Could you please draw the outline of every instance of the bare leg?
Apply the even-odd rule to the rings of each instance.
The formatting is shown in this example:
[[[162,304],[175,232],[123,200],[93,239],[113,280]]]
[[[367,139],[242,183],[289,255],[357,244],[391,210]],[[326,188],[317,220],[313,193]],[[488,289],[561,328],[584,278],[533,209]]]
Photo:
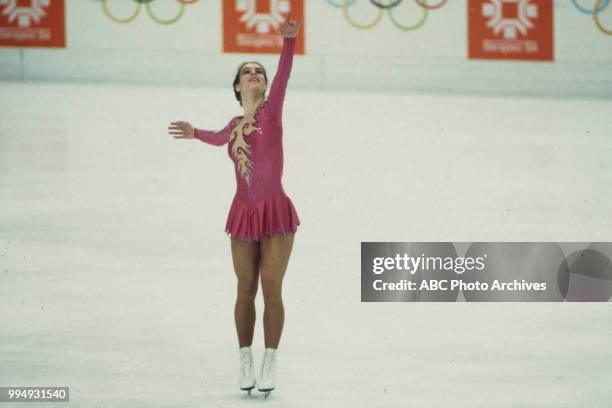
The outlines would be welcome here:
[[[234,267],[237,278],[237,297],[234,314],[236,328],[240,347],[250,346],[253,340],[254,328],[256,318],[255,303],[255,298],[258,287],[259,261],[259,242],[255,241],[244,241],[232,238],[231,241],[231,248]]]
[[[264,326],[265,348],[277,348],[281,337],[284,321],[284,308],[282,300],[282,283],[284,275],[286,271],[293,245],[294,238],[294,234],[279,235],[261,239],[260,247],[261,253],[260,266],[261,280],[265,306],[264,315]]]

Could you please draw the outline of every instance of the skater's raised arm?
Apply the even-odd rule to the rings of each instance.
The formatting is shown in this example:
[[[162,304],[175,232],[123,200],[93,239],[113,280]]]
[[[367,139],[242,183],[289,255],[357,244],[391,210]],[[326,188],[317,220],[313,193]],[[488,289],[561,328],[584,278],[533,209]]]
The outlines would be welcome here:
[[[291,21],[291,14],[279,29],[279,33],[284,37],[283,42],[283,46],[280,57],[277,70],[270,89],[270,94],[268,99],[269,109],[272,114],[272,118],[278,122],[280,122],[285,93],[292,66],[296,37],[301,26],[301,22]]]

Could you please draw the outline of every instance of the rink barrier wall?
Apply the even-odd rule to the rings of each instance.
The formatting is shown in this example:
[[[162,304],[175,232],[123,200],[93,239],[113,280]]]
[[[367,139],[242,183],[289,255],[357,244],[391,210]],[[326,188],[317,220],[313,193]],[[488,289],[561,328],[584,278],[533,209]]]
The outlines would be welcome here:
[[[443,59],[426,61],[403,58],[365,61],[362,57],[305,55],[296,57],[291,80],[291,85],[302,89],[401,92],[472,93],[612,97],[612,70],[609,63],[566,61],[544,62],[486,61]],[[0,80],[20,80],[113,82],[131,82],[140,84],[212,86],[231,86],[234,70],[247,56],[243,54],[195,54],[191,52],[162,52],[154,50],[107,50],[0,49]],[[255,57],[271,71],[276,67],[277,55],[261,55]]]

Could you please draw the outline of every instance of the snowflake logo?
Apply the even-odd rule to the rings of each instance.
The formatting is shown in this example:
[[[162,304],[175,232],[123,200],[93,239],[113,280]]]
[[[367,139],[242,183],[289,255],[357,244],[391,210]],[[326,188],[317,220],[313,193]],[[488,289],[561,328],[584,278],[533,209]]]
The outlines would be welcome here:
[[[23,0],[5,0],[0,2],[0,4],[4,4],[6,5],[2,13],[3,15],[7,15],[9,23],[11,23],[17,19],[17,23],[19,27],[29,27],[32,21],[39,23],[41,18],[42,17],[46,16],[46,12],[42,9],[49,6],[50,0],[28,0],[29,6],[23,6],[24,2]]]
[[[247,29],[251,29],[254,25],[256,28],[256,33],[265,34],[269,33],[271,27],[278,29],[280,25],[284,20],[282,13],[288,13],[290,9],[290,4],[289,0],[269,0],[268,12],[258,12],[255,0],[236,0],[236,10],[243,13],[239,20],[246,24]],[[256,2],[262,2],[260,0]]]
[[[531,20],[538,17],[538,6],[534,4],[529,4],[529,0],[489,0],[490,2],[482,5],[482,15],[489,18],[487,26],[493,29],[494,34],[498,35],[502,30],[504,39],[516,39],[518,31],[525,36],[528,29],[535,28]]]

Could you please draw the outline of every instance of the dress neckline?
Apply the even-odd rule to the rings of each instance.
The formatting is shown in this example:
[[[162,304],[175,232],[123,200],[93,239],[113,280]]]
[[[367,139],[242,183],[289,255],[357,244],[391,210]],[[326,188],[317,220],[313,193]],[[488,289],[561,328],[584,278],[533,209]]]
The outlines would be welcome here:
[[[255,110],[253,114],[253,122],[251,123],[257,123],[258,121],[258,117],[261,109],[267,104],[267,100],[263,102],[255,109]],[[244,115],[240,115],[242,116],[238,116],[239,121],[240,120],[244,119]]]

